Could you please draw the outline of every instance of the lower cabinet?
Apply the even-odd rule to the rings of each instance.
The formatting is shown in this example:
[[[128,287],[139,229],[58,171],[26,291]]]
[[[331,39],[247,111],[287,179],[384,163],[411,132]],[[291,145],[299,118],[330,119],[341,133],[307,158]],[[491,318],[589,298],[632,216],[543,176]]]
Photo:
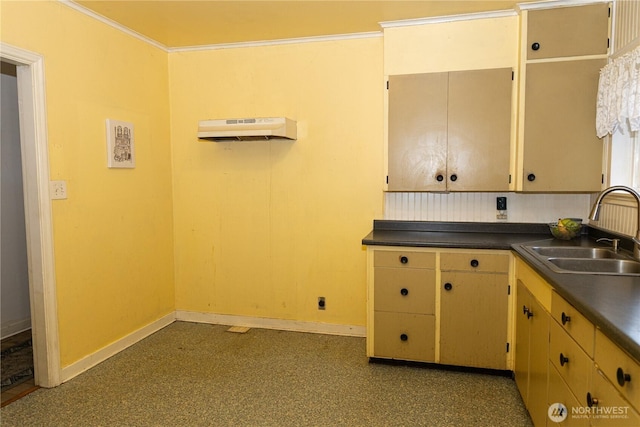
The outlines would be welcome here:
[[[515,345],[515,379],[518,388],[535,426],[546,425],[548,405],[547,400],[549,337],[549,328],[550,316],[548,312],[528,289],[526,284],[518,277],[517,282],[516,313],[515,326],[516,330]],[[519,272],[520,264],[516,264],[516,272]]]
[[[370,253],[368,296],[368,316],[367,353],[369,357],[438,363],[463,366],[504,370],[508,369],[509,278],[511,259],[510,251],[478,251],[407,248],[375,247]]]
[[[515,334],[515,376],[516,384],[535,426],[640,426],[640,416],[637,411],[640,406],[640,388],[633,382],[636,377],[640,380],[640,365],[610,340],[587,319],[557,293],[538,275],[522,261],[516,258],[516,276],[517,282]]]

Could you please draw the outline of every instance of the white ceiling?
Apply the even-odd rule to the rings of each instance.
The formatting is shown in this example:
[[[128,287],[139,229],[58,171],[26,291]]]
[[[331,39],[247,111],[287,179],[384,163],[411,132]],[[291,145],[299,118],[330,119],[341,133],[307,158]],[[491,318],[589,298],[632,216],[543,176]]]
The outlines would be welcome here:
[[[353,0],[349,1],[327,0],[316,1],[304,0],[285,1],[203,0],[196,1],[188,0],[72,0],[75,4],[107,18],[168,48],[277,40],[327,36],[381,31],[380,22],[513,9],[517,4],[532,0],[511,1],[505,0],[486,1],[482,0]]]

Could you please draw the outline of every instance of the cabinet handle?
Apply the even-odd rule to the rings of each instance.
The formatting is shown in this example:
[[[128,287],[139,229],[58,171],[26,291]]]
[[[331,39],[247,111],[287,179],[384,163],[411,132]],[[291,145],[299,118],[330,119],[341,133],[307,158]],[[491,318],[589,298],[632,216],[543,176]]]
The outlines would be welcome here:
[[[408,289],[404,288],[402,288],[400,292],[402,294],[400,295],[407,296],[409,292],[408,293]]]
[[[479,261],[476,259],[472,259],[470,262],[471,267],[474,267],[475,268],[479,266]]]
[[[457,176],[456,174],[452,174],[450,177],[450,180],[454,182],[457,180]]]
[[[566,315],[563,311],[561,315],[561,320],[563,325],[566,325],[566,323],[570,322],[571,318],[571,317],[567,315]]]
[[[452,284],[450,283],[446,283],[444,284],[444,288],[446,291],[450,291],[452,288]]]
[[[621,387],[625,385],[625,382],[630,382],[631,378],[630,374],[626,373],[625,374],[623,370],[620,366],[616,371],[617,381],[618,383]]]
[[[570,361],[569,360],[569,359],[562,354],[564,353],[560,353],[560,365],[563,366]]]
[[[400,335],[401,342],[402,341],[407,341],[408,339],[408,335],[403,333],[403,334]]]
[[[532,50],[536,51],[540,49],[540,44],[538,42],[534,42],[531,46]]]
[[[444,176],[442,174],[438,174],[436,177],[436,179],[438,182],[442,182],[444,180]]]
[[[533,315],[533,314],[530,309],[523,305],[523,314],[525,314],[526,315],[528,319],[532,317]]]
[[[402,264],[407,264],[409,260],[408,261],[408,257],[404,256],[400,256],[400,258],[399,259]]]
[[[531,173],[529,175],[528,173],[527,180],[531,182],[535,181],[536,177],[535,174]]]
[[[588,392],[586,398],[587,402],[587,406],[590,407],[597,406],[598,404],[598,398],[592,396],[590,392]]]

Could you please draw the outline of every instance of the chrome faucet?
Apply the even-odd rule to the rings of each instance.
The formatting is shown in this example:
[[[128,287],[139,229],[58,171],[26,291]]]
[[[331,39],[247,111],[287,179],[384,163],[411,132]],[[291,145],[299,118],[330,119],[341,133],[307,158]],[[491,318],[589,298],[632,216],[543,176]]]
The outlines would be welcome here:
[[[638,217],[636,225],[636,235],[632,239],[634,243],[633,257],[638,260],[640,260],[640,194],[635,190],[626,186],[613,186],[604,190],[599,194],[590,214],[589,219],[595,221],[597,221],[599,217],[599,213],[603,199],[610,193],[616,191],[623,191],[629,193],[635,198],[637,205]]]

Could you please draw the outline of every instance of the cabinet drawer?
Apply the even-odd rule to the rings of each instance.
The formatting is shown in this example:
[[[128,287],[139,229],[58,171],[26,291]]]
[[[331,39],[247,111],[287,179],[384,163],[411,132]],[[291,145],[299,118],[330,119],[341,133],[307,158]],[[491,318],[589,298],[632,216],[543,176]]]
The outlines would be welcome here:
[[[388,311],[423,314],[435,314],[435,271],[426,269],[376,267],[374,281],[374,311]]]
[[[640,410],[640,364],[634,360],[609,339],[599,330],[597,330],[595,341],[595,355],[594,359],[599,368],[600,368],[619,392],[635,406],[636,410]],[[618,372],[620,369],[620,383],[618,379]],[[630,375],[627,378],[625,374]]]
[[[580,402],[576,396],[574,396],[569,387],[562,378],[554,365],[549,361],[549,375],[548,386],[547,405],[549,406],[555,403],[562,403],[567,409],[567,417],[560,425],[570,427],[576,426],[579,427],[589,427],[589,420],[587,417],[579,416],[578,417],[572,416],[572,412],[573,408],[585,407],[585,404]]]
[[[561,376],[570,387],[572,391],[579,400],[582,396],[586,396],[589,384],[589,377],[593,362],[571,337],[566,333],[558,323],[552,321],[550,324],[550,338],[549,359],[558,371]]]
[[[509,254],[484,254],[479,251],[474,253],[441,253],[440,268],[444,271],[468,271],[491,272],[508,273],[509,267]]]
[[[582,348],[590,357],[593,357],[593,353],[595,334],[595,326],[589,321],[557,293],[552,292],[552,308],[551,312],[553,317]]]
[[[592,426],[636,427],[640,426],[640,414],[630,406],[630,402],[623,398],[605,377],[602,372],[594,367],[592,375],[592,385],[589,390],[591,397],[597,400],[597,404],[590,408],[594,413],[589,416]],[[587,405],[586,400],[586,395],[580,398],[586,408]]]
[[[404,313],[374,312],[374,356],[378,357],[429,362],[435,361],[435,317],[431,315],[408,314]]]
[[[435,253],[429,252],[396,251],[382,251],[378,250],[374,252],[374,267],[396,267],[419,268],[435,269]]]

